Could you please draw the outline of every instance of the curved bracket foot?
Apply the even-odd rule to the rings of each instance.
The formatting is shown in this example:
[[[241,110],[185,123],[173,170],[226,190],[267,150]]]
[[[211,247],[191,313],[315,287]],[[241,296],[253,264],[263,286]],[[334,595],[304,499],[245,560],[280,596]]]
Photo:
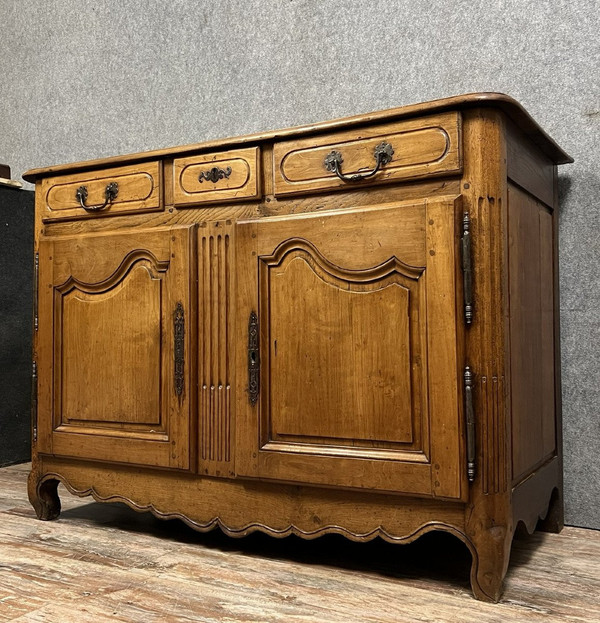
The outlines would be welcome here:
[[[471,543],[472,562],[471,573],[471,585],[474,596],[479,600],[489,602],[498,602],[502,594],[503,588],[503,582],[509,562],[512,539],[512,533],[503,526],[495,526],[480,532]]]
[[[53,479],[39,480],[36,473],[32,472],[29,477],[28,484],[28,493],[29,499],[36,513],[38,519],[46,521],[57,519],[60,515],[61,505],[57,490],[59,482],[57,479]]]
[[[538,522],[537,529],[544,532],[555,533],[560,533],[564,527],[564,509],[562,495],[556,487],[552,493],[546,516]]]
[[[476,571],[472,571],[471,576],[471,588],[474,596],[477,600],[486,602],[497,603],[501,596],[503,589],[503,579],[498,578],[497,574],[483,573],[477,573]]]

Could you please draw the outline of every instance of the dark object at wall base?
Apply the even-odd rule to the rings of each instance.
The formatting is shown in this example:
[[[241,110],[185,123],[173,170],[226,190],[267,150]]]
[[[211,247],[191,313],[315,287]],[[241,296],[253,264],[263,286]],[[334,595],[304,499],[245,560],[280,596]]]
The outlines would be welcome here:
[[[31,427],[32,311],[33,267],[32,263],[33,247],[34,192],[0,186],[0,345],[0,461],[0,466],[28,461],[31,453],[30,431]]]

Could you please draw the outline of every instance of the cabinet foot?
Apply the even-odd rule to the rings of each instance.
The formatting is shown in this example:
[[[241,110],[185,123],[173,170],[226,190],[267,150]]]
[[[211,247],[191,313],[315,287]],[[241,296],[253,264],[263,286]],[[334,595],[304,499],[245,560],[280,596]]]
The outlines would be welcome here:
[[[61,505],[57,490],[59,482],[57,479],[52,479],[40,480],[38,476],[35,472],[31,472],[29,476],[28,485],[28,494],[29,500],[35,511],[38,519],[47,521],[56,519],[60,516]]]
[[[489,602],[498,602],[502,594],[504,578],[509,564],[512,535],[502,526],[495,526],[478,535],[476,542],[472,543],[473,547],[472,552],[473,559],[471,571],[471,585],[473,593],[476,599]]]
[[[558,489],[554,489],[549,504],[546,516],[538,522],[536,529],[544,532],[555,533],[560,533],[564,527],[564,508],[562,496]]]

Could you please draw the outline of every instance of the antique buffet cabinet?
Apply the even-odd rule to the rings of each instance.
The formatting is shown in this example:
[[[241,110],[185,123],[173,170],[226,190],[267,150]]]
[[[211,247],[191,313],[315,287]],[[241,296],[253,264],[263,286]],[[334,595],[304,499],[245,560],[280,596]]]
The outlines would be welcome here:
[[[23,177],[36,183],[34,352],[33,357],[33,463],[29,483],[29,497],[40,519],[55,519],[61,510],[56,487],[61,481],[72,494],[122,502],[165,518],[179,517],[198,530],[220,529],[235,537],[259,530],[278,537],[294,534],[307,539],[334,532],[361,542],[380,536],[391,543],[406,543],[433,529],[449,532],[463,541],[472,554],[471,584],[477,599],[498,600],[516,525],[558,531],[562,528],[562,482],[557,255],[557,165],[572,161],[512,98],[498,94],[473,94],[293,129],[30,171]]]

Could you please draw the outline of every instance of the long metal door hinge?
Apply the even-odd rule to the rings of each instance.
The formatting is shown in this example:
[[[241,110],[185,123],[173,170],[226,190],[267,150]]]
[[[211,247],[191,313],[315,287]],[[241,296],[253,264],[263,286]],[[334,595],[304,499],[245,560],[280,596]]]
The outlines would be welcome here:
[[[248,326],[248,391],[250,403],[253,405],[258,401],[260,386],[260,368],[259,345],[258,316],[253,310],[250,314]]]
[[[37,442],[38,424],[38,385],[37,362],[33,359],[32,366],[32,375],[31,398],[32,420],[32,432],[33,442]]]
[[[38,332],[38,303],[39,281],[39,253],[35,253],[34,269],[33,292],[34,331]]]
[[[472,261],[470,224],[471,224],[469,213],[465,211],[462,223],[461,252],[462,260],[463,282],[464,310],[464,318],[467,325],[471,324],[473,320],[473,303],[472,280]]]
[[[467,457],[467,476],[470,483],[474,482],[476,474],[475,430],[475,425],[473,403],[473,380],[474,376],[469,366],[465,366],[464,374],[465,417],[466,423]]]

